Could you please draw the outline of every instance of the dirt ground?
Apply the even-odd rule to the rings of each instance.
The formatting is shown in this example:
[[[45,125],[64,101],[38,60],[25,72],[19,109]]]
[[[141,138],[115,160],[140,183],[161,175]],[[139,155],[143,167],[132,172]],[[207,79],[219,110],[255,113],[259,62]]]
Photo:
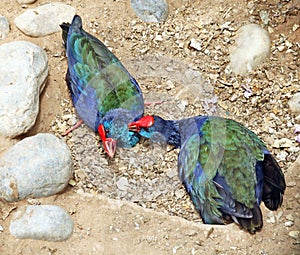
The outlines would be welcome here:
[[[168,100],[164,104],[147,108],[145,112],[176,118],[200,114],[205,114],[206,109],[198,95],[182,92],[186,85],[180,78],[156,70],[157,66],[151,69],[155,75],[146,76],[148,71],[142,72],[148,59],[153,60],[153,56],[159,55],[158,64],[162,59],[170,65],[174,61],[199,72],[213,89],[209,92],[211,96],[217,95],[219,99],[217,106],[220,115],[225,115],[238,120],[259,135],[279,160],[285,174],[288,185],[282,206],[278,211],[271,213],[263,207],[264,221],[263,230],[255,235],[251,235],[241,230],[234,224],[226,226],[212,226],[203,224],[189,202],[188,197],[175,192],[163,193],[157,198],[137,202],[127,194],[101,190],[101,182],[116,187],[115,180],[108,184],[105,176],[94,183],[82,168],[87,166],[75,147],[77,134],[91,132],[85,127],[81,127],[65,139],[71,147],[74,158],[74,181],[65,192],[56,196],[13,203],[0,202],[0,224],[4,230],[0,234],[0,254],[158,254],[300,254],[299,237],[290,237],[291,231],[299,231],[299,212],[300,206],[299,175],[300,163],[292,165],[299,154],[299,145],[294,141],[293,126],[300,122],[296,114],[289,111],[287,101],[294,93],[300,91],[299,78],[299,48],[300,28],[295,29],[299,21],[299,0],[285,1],[242,1],[224,0],[198,1],[176,0],[170,1],[170,14],[165,24],[145,24],[138,19],[130,7],[129,1],[123,0],[92,1],[70,0],[64,2],[77,8],[77,13],[82,17],[85,29],[99,38],[116,54],[141,85],[146,100],[150,101],[159,99]],[[37,44],[46,50],[49,60],[49,76],[44,90],[41,95],[40,110],[35,126],[24,137],[43,132],[52,132],[59,136],[71,124],[63,117],[74,113],[65,81],[66,63],[60,33],[38,38],[27,37],[14,26],[14,18],[25,10],[15,1],[2,0],[0,4],[0,14],[7,18],[11,26],[10,34],[1,43],[17,40],[26,40]],[[74,221],[74,233],[68,241],[55,243],[31,240],[17,240],[9,234],[9,225],[14,211],[18,206],[34,203],[62,205],[71,215]],[[272,44],[270,59],[259,69],[245,77],[226,75],[225,70],[228,63],[228,50],[234,41],[233,36],[238,28],[250,22],[262,23],[260,17],[263,11],[269,11],[269,28]],[[167,162],[161,161],[151,146],[141,144],[132,150],[120,150],[115,159],[107,161],[102,150],[98,149],[95,159],[105,163],[115,177],[125,177],[138,183],[140,177],[131,172],[129,159],[133,153],[138,163],[134,170],[140,166],[143,178],[152,180],[166,175],[171,170],[176,171],[176,151],[163,154]],[[11,140],[0,138],[0,155],[21,138]],[[280,138],[287,138],[293,141],[293,146],[277,148],[272,145]],[[243,85],[251,85],[253,94],[249,100],[245,98]],[[189,45],[192,38],[202,42],[202,49],[198,51]],[[149,155],[159,161],[146,166],[141,158],[145,159]],[[288,227],[284,226],[286,221],[292,221],[294,226]],[[38,0],[32,7],[49,1]]]

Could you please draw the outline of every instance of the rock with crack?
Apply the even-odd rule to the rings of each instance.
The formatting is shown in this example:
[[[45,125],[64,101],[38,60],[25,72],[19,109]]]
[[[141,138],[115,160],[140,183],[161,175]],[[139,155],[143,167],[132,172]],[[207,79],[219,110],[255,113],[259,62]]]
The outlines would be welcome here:
[[[0,95],[0,135],[7,137],[15,137],[28,131],[35,124],[39,109],[39,96],[44,87],[45,81],[48,75],[48,59],[44,50],[38,46],[30,42],[24,41],[14,41],[16,42],[5,43],[0,46],[0,82],[1,86]]]
[[[65,142],[50,134],[40,134],[26,138],[16,144],[1,157],[0,162],[0,199],[8,201],[18,201],[28,197],[41,197],[53,195],[63,190],[67,185],[72,175],[72,163],[70,150]]]

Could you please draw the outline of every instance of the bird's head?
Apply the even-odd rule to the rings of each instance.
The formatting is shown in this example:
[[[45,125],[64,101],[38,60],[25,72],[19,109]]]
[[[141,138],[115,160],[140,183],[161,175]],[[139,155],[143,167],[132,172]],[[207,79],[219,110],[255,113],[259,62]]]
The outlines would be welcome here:
[[[163,143],[167,143],[175,146],[176,147],[180,147],[180,136],[178,128],[178,122],[171,120],[166,120],[158,116],[154,116],[147,115],[134,122],[130,122],[128,125],[128,129],[131,131],[138,132],[141,136],[149,139],[155,142]]]
[[[99,126],[98,127],[98,131],[102,141],[105,150],[109,157],[113,158],[117,147],[130,148],[134,146],[138,143],[140,139],[140,135],[136,132],[129,130],[128,125],[129,122],[134,121],[134,117],[132,116],[132,112],[124,109],[115,109],[108,112],[103,118]]]

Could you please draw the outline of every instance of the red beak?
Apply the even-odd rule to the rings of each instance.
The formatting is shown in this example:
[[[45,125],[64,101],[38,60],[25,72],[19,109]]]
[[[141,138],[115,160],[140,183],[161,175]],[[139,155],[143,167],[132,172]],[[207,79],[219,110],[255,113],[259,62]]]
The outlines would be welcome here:
[[[106,138],[106,133],[103,125],[102,124],[98,126],[98,131],[102,141],[104,148],[105,152],[107,153],[110,158],[113,158],[115,154],[116,150],[116,140],[115,140],[111,138]]]
[[[147,128],[151,127],[154,123],[154,117],[149,115],[145,115],[147,116],[143,116],[142,118],[135,122],[132,122],[128,124],[128,128],[130,131],[139,132],[140,130],[140,128]]]
[[[113,158],[115,154],[116,150],[116,140],[115,140],[111,138],[107,138],[105,139],[107,140],[103,141],[103,145],[106,152],[110,158]]]

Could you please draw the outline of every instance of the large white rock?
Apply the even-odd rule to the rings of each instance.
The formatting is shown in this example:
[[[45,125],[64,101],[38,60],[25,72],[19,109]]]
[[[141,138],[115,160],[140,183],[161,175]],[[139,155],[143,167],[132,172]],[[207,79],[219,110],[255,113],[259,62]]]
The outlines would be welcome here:
[[[52,33],[59,32],[61,29],[59,25],[64,22],[70,22],[75,14],[75,8],[69,5],[59,2],[52,2],[52,3],[41,5],[36,8],[27,9],[25,12],[15,18],[15,23],[18,28],[24,33],[28,35],[38,37],[47,35]]]
[[[0,16],[0,40],[3,39],[5,39],[9,32],[9,23],[5,17],[1,15]]]
[[[235,45],[231,49],[229,69],[237,74],[244,75],[252,71],[255,67],[264,62],[265,59],[269,56],[270,52],[270,38],[268,32],[256,24],[249,24],[240,28],[235,38]]]
[[[71,154],[67,144],[62,140],[51,134],[40,134],[26,138],[16,144],[1,157],[0,162],[0,199],[3,199],[7,201],[16,201],[21,200],[27,197],[41,197],[53,195],[63,190],[68,184],[73,172]]]
[[[11,234],[17,238],[23,239],[27,238],[39,240],[54,241],[62,241],[67,239],[72,234],[73,230],[73,223],[72,219],[68,213],[62,208],[58,206],[52,205],[28,205],[24,213],[25,208],[20,208],[15,215],[15,220],[11,221],[10,230]]]
[[[39,95],[43,88],[44,83],[48,75],[48,59],[44,50],[38,46],[30,42],[22,41],[16,41],[0,45],[0,128],[0,135],[7,137],[14,137],[26,132],[34,125],[39,109]]]

